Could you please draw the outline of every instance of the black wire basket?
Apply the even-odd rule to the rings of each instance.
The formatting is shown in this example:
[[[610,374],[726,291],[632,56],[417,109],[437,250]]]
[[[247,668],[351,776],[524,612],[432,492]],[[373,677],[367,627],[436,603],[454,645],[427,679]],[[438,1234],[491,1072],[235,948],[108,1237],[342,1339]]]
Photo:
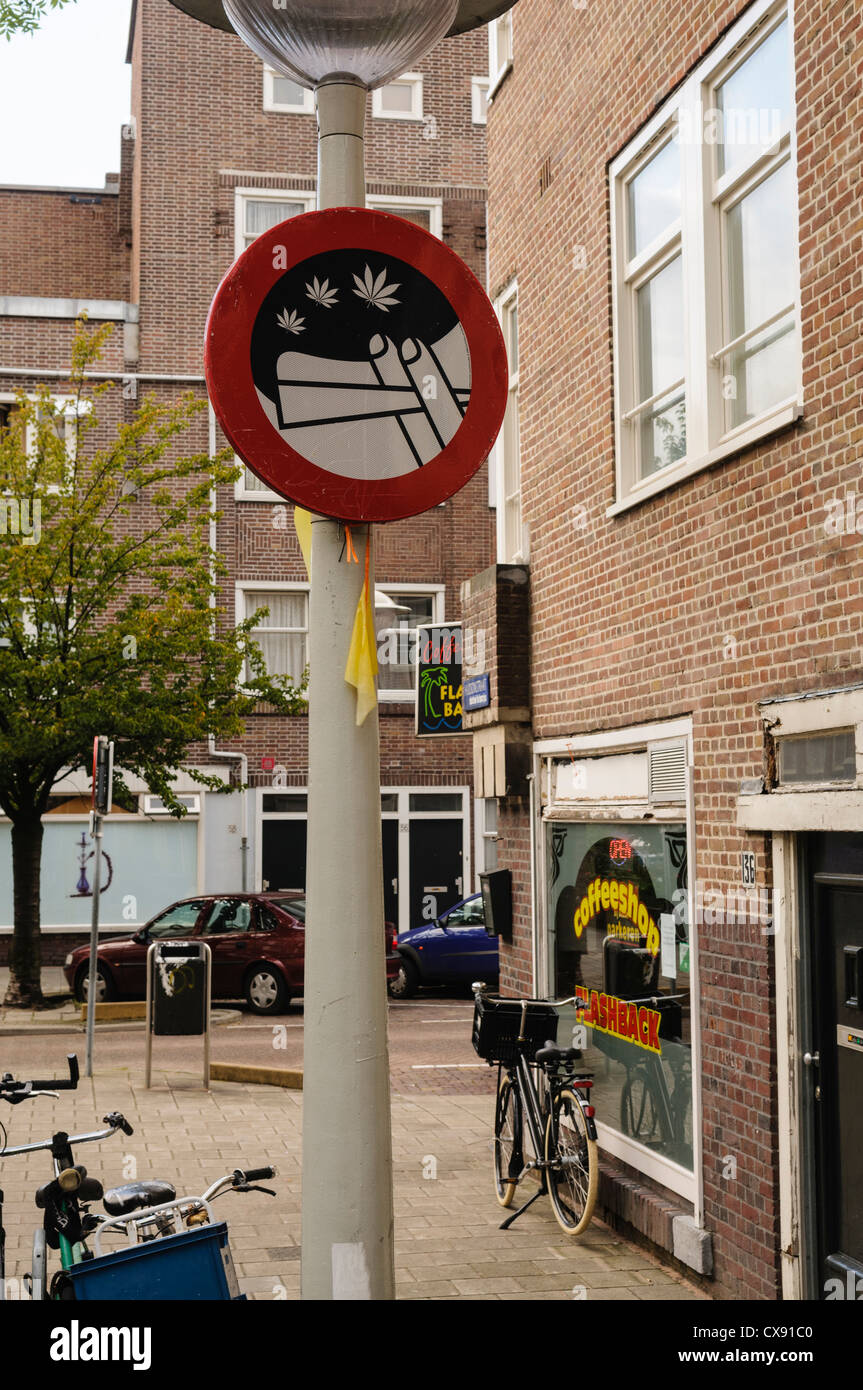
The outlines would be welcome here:
[[[535,1053],[548,1041],[557,1041],[558,1013],[551,1004],[530,1004],[527,1011],[523,1042],[519,1042],[523,1006],[520,1001],[485,997],[481,995],[476,998],[472,1036],[473,1047],[479,1056],[490,1062],[510,1064],[523,1052],[532,1063]]]

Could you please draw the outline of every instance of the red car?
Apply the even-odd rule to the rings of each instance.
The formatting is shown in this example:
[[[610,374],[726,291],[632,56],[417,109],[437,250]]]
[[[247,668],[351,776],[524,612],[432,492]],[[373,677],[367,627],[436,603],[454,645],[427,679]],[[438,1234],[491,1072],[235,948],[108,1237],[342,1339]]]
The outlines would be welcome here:
[[[131,936],[98,944],[97,1000],[146,997],[146,958],[149,945],[158,938],[181,939],[185,937],[204,939],[212,950],[212,998],[223,1000],[245,999],[253,1013],[274,1014],[285,1011],[291,999],[304,993],[305,895],[299,891],[270,894],[241,894],[201,896],[177,902]],[[89,978],[89,945],[80,945],[65,958],[64,973],[77,999],[87,999]],[[401,957],[391,949],[392,927],[385,927],[387,981],[397,978]]]

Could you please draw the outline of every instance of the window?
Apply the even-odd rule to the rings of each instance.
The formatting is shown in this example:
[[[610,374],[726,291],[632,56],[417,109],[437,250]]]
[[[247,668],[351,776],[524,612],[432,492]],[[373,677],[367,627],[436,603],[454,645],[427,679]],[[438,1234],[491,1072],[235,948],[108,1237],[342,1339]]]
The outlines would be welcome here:
[[[150,939],[156,939],[191,936],[193,932],[203,904],[203,900],[196,900],[176,905],[153,920],[147,929],[147,934]]]
[[[372,113],[374,117],[407,120],[423,120],[423,76],[418,73],[406,73],[381,87],[374,90],[372,94]]]
[[[315,110],[313,92],[292,79],[277,73],[272,69],[265,67],[263,72],[264,90],[264,110],[268,112],[314,115]]]
[[[315,208],[315,193],[308,191],[275,191],[244,189],[237,189],[235,193],[235,254],[239,255],[258,237],[280,223]]]
[[[476,811],[478,872],[490,872],[498,868],[498,801],[490,797],[476,799]]]
[[[237,899],[215,899],[204,921],[201,934],[206,936],[241,933],[251,930],[252,914],[252,906],[248,901]]]
[[[490,82],[488,77],[471,77],[471,98],[472,124],[487,124],[487,117],[488,95]]]
[[[611,167],[612,188],[617,498],[612,514],[775,431],[800,416],[801,365],[797,317],[798,281],[794,152],[793,56],[786,7],[760,1],[744,22],[735,27]]]
[[[512,66],[513,51],[512,32],[512,14],[511,10],[489,24],[489,81],[488,96],[490,99]]]
[[[499,563],[527,562],[528,544],[522,517],[518,395],[519,365],[517,286],[513,283],[496,302],[496,308],[501,324],[506,348],[509,371],[508,395],[505,417],[494,451],[494,467],[497,491],[497,546]]]
[[[375,620],[379,674],[379,700],[413,701],[416,683],[416,647],[418,626],[440,621],[443,602],[443,589],[412,585],[399,589],[377,586],[375,597]]]
[[[254,631],[254,637],[260,648],[269,674],[287,676],[293,683],[298,684],[308,663],[308,586],[273,583],[269,585],[238,585],[237,611],[245,618],[251,617],[259,608],[269,609],[267,616],[260,619]]]
[[[74,462],[76,446],[76,420],[92,411],[92,402],[85,400],[78,401],[70,397],[51,397],[51,415],[40,407],[37,413],[38,422],[50,423],[59,440],[65,444],[67,458],[70,464]],[[11,393],[3,393],[0,397],[0,430],[15,427],[17,416],[20,420],[20,399]],[[35,459],[37,447],[37,421],[33,420],[27,426],[27,455]],[[48,484],[48,490],[57,490],[58,484]]]

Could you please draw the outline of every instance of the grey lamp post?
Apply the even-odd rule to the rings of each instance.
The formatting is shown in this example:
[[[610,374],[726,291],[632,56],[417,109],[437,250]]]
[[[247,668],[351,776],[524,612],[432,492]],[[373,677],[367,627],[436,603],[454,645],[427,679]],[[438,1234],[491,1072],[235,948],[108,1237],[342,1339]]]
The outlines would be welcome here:
[[[313,517],[310,616],[309,780],[302,1209],[302,1296],[306,1299],[394,1299],[392,1168],[386,1009],[378,724],[376,708],[357,728],[354,690],[343,680],[353,621],[364,578],[364,566],[340,562],[342,543],[338,521]],[[512,0],[264,0],[170,0],[177,8],[216,29],[234,30],[266,64],[315,91],[319,130],[318,209],[365,205],[363,133],[367,92],[408,70],[446,34],[462,32],[506,12]],[[364,553],[367,528],[357,526],[357,551]]]

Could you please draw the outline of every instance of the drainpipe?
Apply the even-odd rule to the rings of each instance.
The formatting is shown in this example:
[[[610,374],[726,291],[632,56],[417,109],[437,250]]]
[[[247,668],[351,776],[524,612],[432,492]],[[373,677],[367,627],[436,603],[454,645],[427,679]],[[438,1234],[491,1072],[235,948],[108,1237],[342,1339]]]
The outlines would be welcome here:
[[[248,855],[248,798],[247,794],[248,772],[248,759],[245,753],[226,750],[218,750],[215,745],[215,736],[211,733],[208,737],[208,749],[210,757],[215,761],[238,762],[242,787],[240,792],[241,810],[241,883],[243,892],[249,892]],[[216,521],[217,503],[216,486],[211,489],[210,502],[209,542],[211,553],[216,551],[217,532]],[[210,404],[208,422],[208,446],[210,459],[216,456],[216,417]],[[216,597],[214,587],[209,598],[215,626]],[[215,581],[215,572],[211,567],[211,578]]]

